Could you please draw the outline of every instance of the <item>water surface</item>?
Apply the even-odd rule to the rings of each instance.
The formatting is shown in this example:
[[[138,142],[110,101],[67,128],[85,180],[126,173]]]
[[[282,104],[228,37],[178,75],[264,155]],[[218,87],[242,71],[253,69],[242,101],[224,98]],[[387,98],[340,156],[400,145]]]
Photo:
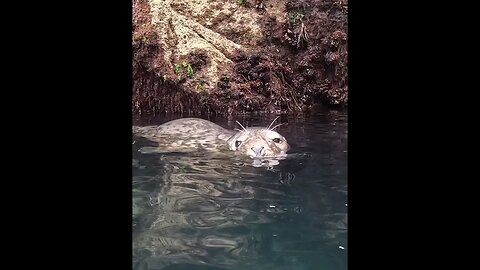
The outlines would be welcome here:
[[[203,153],[193,154],[142,154],[137,150],[152,143],[135,137],[133,157],[133,269],[280,269],[305,270],[310,269],[347,270],[347,118],[344,112],[328,111],[304,117],[291,117],[283,116],[278,120],[285,124],[276,129],[286,138],[291,146],[290,157],[273,167],[256,168],[243,161]],[[275,116],[256,116],[252,117],[237,117],[230,121],[222,118],[208,119],[230,129],[236,128],[235,119],[247,126],[268,126]],[[149,119],[136,119],[133,124],[140,125],[161,124],[176,117],[165,117]]]

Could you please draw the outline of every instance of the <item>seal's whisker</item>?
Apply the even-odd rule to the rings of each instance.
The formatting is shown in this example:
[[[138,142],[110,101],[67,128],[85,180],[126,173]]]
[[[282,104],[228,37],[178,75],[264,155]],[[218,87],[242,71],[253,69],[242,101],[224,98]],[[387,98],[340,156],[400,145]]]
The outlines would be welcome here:
[[[242,127],[245,132],[247,132],[247,130],[240,122],[236,121],[236,123]]]
[[[268,127],[267,129],[271,130],[273,130],[269,128],[274,124],[274,122],[281,116],[277,116],[271,123]]]
[[[276,128],[285,124],[281,123],[277,125],[270,129],[272,131]]]
[[[263,126],[256,127],[254,125],[249,128],[247,119],[244,125],[238,121],[233,120],[236,124],[230,126],[230,130],[224,127],[210,121],[198,118],[182,118],[170,121],[158,126],[144,126],[140,128],[132,128],[133,132],[138,132],[132,140],[133,145],[141,144],[136,147],[138,152],[143,154],[172,152],[182,154],[181,158],[189,158],[189,154],[201,149],[210,154],[206,157],[218,158],[216,157],[227,158],[230,156],[224,156],[225,152],[235,152],[235,157],[239,156],[245,158],[249,157],[254,159],[253,167],[262,167],[267,166],[272,167],[279,164],[278,160],[285,160],[286,154],[290,147],[285,138],[273,130],[284,124],[275,124],[281,122],[277,116],[275,119],[267,128],[265,122]],[[146,139],[145,143],[139,141],[141,138]],[[138,181],[133,184],[140,184]],[[199,157],[194,154],[194,158]],[[134,161],[133,166],[137,166]]]

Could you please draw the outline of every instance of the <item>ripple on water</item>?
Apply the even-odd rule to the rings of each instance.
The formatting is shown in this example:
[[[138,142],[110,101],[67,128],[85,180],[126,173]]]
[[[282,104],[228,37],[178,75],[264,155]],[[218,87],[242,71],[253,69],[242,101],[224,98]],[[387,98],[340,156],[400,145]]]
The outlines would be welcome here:
[[[292,154],[277,166],[270,168],[255,168],[247,161],[220,154],[198,153],[163,153],[139,141],[134,144],[133,177],[133,219],[134,224],[133,247],[133,269],[223,269],[300,270],[319,269],[346,270],[347,228],[347,211],[345,204],[347,200],[346,163],[346,125],[341,115],[321,115],[314,120],[288,119],[290,124],[278,127],[292,146]],[[138,152],[144,146],[150,147]]]

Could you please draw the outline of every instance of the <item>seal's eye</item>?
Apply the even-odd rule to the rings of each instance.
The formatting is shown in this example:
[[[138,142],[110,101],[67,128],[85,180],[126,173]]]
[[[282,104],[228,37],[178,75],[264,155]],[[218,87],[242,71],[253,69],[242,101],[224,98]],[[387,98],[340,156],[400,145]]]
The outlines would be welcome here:
[[[276,143],[281,143],[281,142],[280,138],[275,138],[272,140]]]
[[[241,141],[236,141],[235,144],[236,149],[237,148],[241,145]]]

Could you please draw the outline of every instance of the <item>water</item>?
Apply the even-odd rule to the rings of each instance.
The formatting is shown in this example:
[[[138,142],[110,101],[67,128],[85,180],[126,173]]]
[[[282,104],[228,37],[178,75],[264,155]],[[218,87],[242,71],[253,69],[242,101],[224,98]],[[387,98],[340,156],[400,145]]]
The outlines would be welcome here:
[[[187,269],[191,270],[216,269],[306,270],[310,269],[347,270],[347,118],[345,113],[330,111],[303,117],[281,117],[280,122],[287,123],[276,130],[286,137],[291,146],[290,157],[271,168],[256,168],[242,161],[215,156],[209,156],[205,153],[193,154],[141,154],[137,149],[150,143],[137,138],[133,150],[133,269]],[[256,116],[248,118],[237,117],[231,121],[219,118],[210,120],[230,129],[236,128],[235,120],[250,126],[268,126],[275,116]],[[160,124],[174,118],[138,119],[135,124]]]

